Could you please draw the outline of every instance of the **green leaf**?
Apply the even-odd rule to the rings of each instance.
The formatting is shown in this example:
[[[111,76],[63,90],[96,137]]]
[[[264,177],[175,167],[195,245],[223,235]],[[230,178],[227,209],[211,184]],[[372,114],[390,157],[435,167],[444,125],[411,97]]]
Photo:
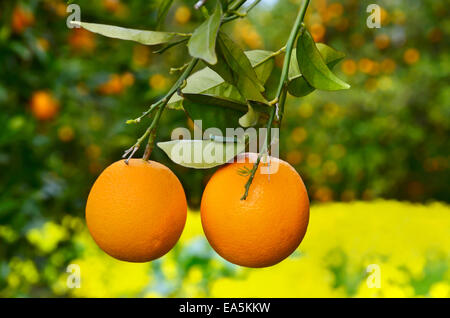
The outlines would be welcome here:
[[[273,69],[275,62],[273,56],[273,52],[269,51],[261,50],[253,50],[244,52],[248,58],[250,62],[256,73],[257,77],[262,84],[266,83],[266,82],[270,75]]]
[[[250,103],[248,103],[248,109],[246,114],[240,118],[239,119],[239,124],[243,127],[245,128],[253,126],[257,124],[260,116],[260,114],[256,111],[254,109]]]
[[[186,82],[186,86],[181,90],[184,93],[198,94],[205,93],[209,90],[213,90],[223,84],[224,80],[215,72],[209,68],[205,68],[197,72],[196,72],[189,77]],[[169,101],[168,107],[174,109],[182,109],[183,97],[175,93]]]
[[[316,89],[310,85],[302,76],[298,65],[296,53],[296,49],[294,49],[292,54],[289,72],[289,79],[288,90],[291,95],[298,97],[302,97],[307,95],[313,92]],[[316,43],[316,46],[324,61],[330,69],[345,57],[345,54],[334,49],[325,44],[321,43]]]
[[[239,118],[243,116],[247,110],[247,105],[244,103],[237,102],[230,99],[208,95],[192,94],[183,94],[184,100],[183,107],[187,114],[193,121],[200,119],[202,120],[202,126],[203,130],[214,127],[220,129],[224,136],[226,132],[226,128],[233,128],[238,126]]]
[[[222,6],[218,3],[214,12],[208,19],[195,30],[187,45],[188,46],[189,54],[193,57],[202,59],[210,64],[217,64],[216,45],[217,35],[219,30],[222,14]]]
[[[251,105],[248,105],[243,102],[236,101],[228,98],[215,96],[206,94],[183,94],[184,99],[183,103],[183,107],[189,117],[193,120],[201,119],[202,121],[203,129],[214,128],[219,128],[224,136],[226,132],[226,128],[234,128],[238,126],[238,123],[245,128],[256,124],[260,116],[268,117],[270,109],[266,104],[251,102]],[[249,110],[251,111],[249,115]]]
[[[184,34],[169,32],[150,31],[131,29],[124,28],[116,26],[107,25],[73,21],[72,23],[76,24],[81,26],[87,30],[107,37],[119,39],[124,40],[128,40],[135,41],[141,43],[145,45],[157,45],[166,43],[170,42],[175,39],[188,35]]]
[[[226,143],[209,140],[175,140],[167,142],[160,142],[156,145],[163,150],[168,155],[171,160],[180,165],[188,168],[205,169],[212,168],[223,164],[231,160],[237,155],[245,150],[245,140],[239,140],[235,143],[229,142]]]
[[[345,53],[338,51],[327,45],[322,43],[315,43],[316,46],[325,63],[328,65],[334,66],[345,57]],[[298,49],[294,48],[291,57],[289,72],[289,80],[302,76],[298,65],[297,58],[297,50]]]
[[[251,100],[261,102],[267,102],[261,92],[264,92],[264,87],[260,81],[250,61],[244,51],[223,32],[219,32],[218,41],[218,56],[219,62],[215,65],[209,65],[209,67],[219,74],[225,81],[235,86],[243,97],[247,100]]]
[[[340,79],[329,69],[321,55],[310,33],[304,27],[297,42],[297,48],[296,52],[298,64],[301,73],[307,82],[316,89],[327,90],[338,90],[351,88],[349,85]]]
[[[345,57],[345,53],[338,51],[331,47],[325,44],[321,43],[316,43],[316,46],[323,59],[327,65],[331,68],[333,67]]]
[[[181,92],[188,94],[207,94],[234,100],[245,104],[245,98],[242,97],[236,87],[224,81],[222,77],[208,67],[207,67],[189,76],[185,87]],[[245,54],[247,56],[259,79],[262,83],[266,82],[272,71],[274,66],[274,58],[269,59],[267,58],[274,53],[270,51],[255,50],[251,51],[246,51]],[[183,99],[180,95],[176,94],[169,101],[168,107],[174,109],[181,109]]]
[[[242,49],[235,43],[223,32],[219,32],[218,41],[218,55],[219,63],[209,66],[216,72],[227,82],[237,88],[241,96],[245,98],[246,101],[254,101],[264,103],[268,103],[261,93],[264,91],[264,87],[260,81],[249,59]],[[248,113],[242,117],[238,122],[244,127],[248,127],[255,124],[257,122],[258,116],[248,102]]]
[[[227,11],[229,6],[229,1],[227,0],[220,0],[221,6],[222,4],[223,11]]]
[[[165,17],[166,17],[168,12],[170,8],[173,3],[173,0],[160,0],[160,3],[158,11],[157,20],[157,28],[159,29],[164,22]]]

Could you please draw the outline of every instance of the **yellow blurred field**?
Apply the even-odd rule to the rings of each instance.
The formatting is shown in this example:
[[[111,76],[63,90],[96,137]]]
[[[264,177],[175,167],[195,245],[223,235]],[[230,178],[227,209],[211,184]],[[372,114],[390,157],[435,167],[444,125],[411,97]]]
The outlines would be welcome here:
[[[66,220],[58,232],[54,225],[43,226],[58,241],[66,227],[79,229],[75,241],[82,251],[82,257],[72,262],[81,267],[81,288],[68,290],[66,286],[67,273],[61,274],[52,287],[55,295],[68,293],[75,297],[298,297],[450,297],[450,207],[440,203],[421,205],[391,201],[375,201],[371,202],[335,203],[314,205],[311,210],[310,225],[306,236],[300,247],[291,257],[277,265],[264,269],[244,269],[226,262],[214,253],[203,236],[199,213],[190,211],[187,224],[181,239],[174,250],[160,260],[145,264],[134,264],[117,261],[103,253],[92,241],[81,219]],[[14,264],[17,272],[10,274],[10,281],[31,278],[37,274],[29,264]],[[371,264],[379,265],[381,288],[369,288],[367,282],[368,274],[367,267]],[[48,248],[50,240],[48,236],[42,248]],[[39,245],[36,233],[29,236]]]

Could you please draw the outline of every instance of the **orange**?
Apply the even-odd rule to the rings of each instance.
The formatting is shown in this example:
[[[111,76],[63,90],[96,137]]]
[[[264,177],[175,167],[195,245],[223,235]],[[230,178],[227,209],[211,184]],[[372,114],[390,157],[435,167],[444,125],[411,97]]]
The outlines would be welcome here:
[[[68,38],[69,45],[75,50],[80,51],[84,51],[89,52],[95,49],[96,45],[95,35],[92,33],[84,29],[80,28],[73,28]]]
[[[252,168],[257,156],[251,153],[238,156],[238,160],[219,169],[211,178],[204,191],[201,203],[201,218],[204,231],[209,242],[215,251],[227,260],[235,264],[243,266],[257,268],[275,265],[292,254],[301,242],[306,232],[309,219],[309,201],[307,192],[301,177],[290,164],[282,160],[271,157],[270,175],[261,173],[261,168],[268,168],[267,164],[261,164],[256,173],[252,183],[246,200],[241,200],[248,177],[247,170]]]
[[[403,56],[404,60],[406,63],[411,65],[416,63],[418,61],[420,57],[420,53],[417,49],[413,48],[410,48],[405,51]]]
[[[127,72],[121,75],[121,79],[122,85],[126,87],[131,86],[134,84],[135,80],[135,78],[133,74],[129,72]]]
[[[375,40],[375,44],[378,49],[383,50],[390,46],[390,38],[388,35],[384,34],[379,34],[381,35],[376,36]]]
[[[319,42],[323,41],[326,31],[325,27],[322,24],[316,23],[312,25],[310,31],[313,38],[315,42]]]
[[[389,58],[387,58],[382,61],[380,66],[381,66],[382,71],[388,74],[390,74],[394,72],[396,68],[396,64],[394,60]]]
[[[263,45],[261,36],[254,30],[252,29],[250,29],[250,31],[246,33],[242,34],[242,36],[243,40],[248,47],[252,49],[257,49],[262,47],[262,45]]]
[[[117,74],[113,74],[108,81],[99,86],[99,91],[101,94],[108,95],[116,95],[122,93],[124,89],[124,82],[122,77],[121,76]]]
[[[118,0],[103,0],[103,6],[109,11],[114,12],[118,10],[120,6],[120,1]]]
[[[191,13],[190,9],[186,6],[181,6],[176,10],[175,15],[175,21],[180,24],[185,24],[189,22],[191,18]]]
[[[362,72],[367,74],[372,72],[374,67],[374,62],[371,60],[367,58],[362,58],[358,63],[359,70]]]
[[[12,15],[12,19],[11,23],[12,25],[12,29],[17,33],[21,33],[25,31],[29,26],[33,25],[34,21],[35,21],[33,13],[27,9],[18,6],[14,8]]]
[[[187,214],[187,205],[184,191],[180,182],[173,172],[162,164],[152,161],[145,161],[141,159],[130,159],[128,166],[124,160],[115,162],[104,170],[95,182],[89,194],[86,207],[86,219],[89,230],[93,238],[100,248],[110,255],[120,260],[132,262],[145,262],[157,259],[170,251],[177,242],[185,225]]]
[[[57,114],[59,110],[59,103],[49,92],[43,91],[36,91],[32,96],[30,104],[31,104],[31,109],[32,113],[37,119],[42,120],[49,120],[54,118]]]
[[[343,72],[348,75],[353,75],[355,74],[357,70],[357,66],[355,61],[351,59],[348,59],[343,62],[341,67]]]
[[[167,78],[160,74],[153,74],[149,79],[149,86],[154,89],[158,91],[164,90],[169,84],[169,82]]]
[[[73,140],[75,134],[73,128],[70,126],[66,125],[59,128],[57,134],[58,134],[58,138],[63,142],[69,142]]]

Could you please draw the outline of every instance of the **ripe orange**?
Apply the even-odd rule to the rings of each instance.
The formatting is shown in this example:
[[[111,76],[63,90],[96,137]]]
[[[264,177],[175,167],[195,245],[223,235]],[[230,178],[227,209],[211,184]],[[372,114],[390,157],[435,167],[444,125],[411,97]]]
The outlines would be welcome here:
[[[405,51],[403,56],[404,60],[406,63],[411,65],[416,63],[420,58],[420,53],[417,49],[413,48],[410,48]]]
[[[216,252],[229,261],[238,265],[257,268],[275,265],[290,255],[300,244],[306,232],[309,219],[309,201],[306,189],[300,176],[290,164],[277,158],[271,158],[270,174],[261,174],[261,167],[268,168],[266,164],[261,164],[256,173],[246,200],[241,200],[244,190],[244,186],[248,179],[247,169],[251,169],[256,159],[257,154],[245,154],[237,157],[246,159],[244,163],[234,162],[223,167],[214,174],[206,186],[201,203],[201,218],[204,231],[209,242]],[[277,162],[279,164],[277,172],[275,169]]]
[[[108,81],[99,86],[99,91],[101,94],[108,95],[116,95],[122,93],[124,89],[124,84],[120,75],[116,74],[112,74],[114,75],[111,75]]]
[[[103,0],[103,6],[109,11],[114,12],[118,10],[120,6],[120,1],[118,0]]]
[[[34,21],[35,21],[33,13],[27,9],[20,7],[22,6],[18,6],[14,8],[12,15],[12,19],[11,23],[12,25],[12,29],[17,33],[21,33],[25,31],[29,26],[33,25]]]
[[[319,23],[316,23],[311,26],[311,34],[315,42],[322,42],[326,33],[326,29],[325,29],[324,25],[323,25]]]
[[[179,239],[185,225],[187,214],[187,205],[184,190],[177,177],[165,165],[152,161],[145,161],[141,159],[130,159],[128,166],[124,160],[115,162],[103,171],[93,185],[88,198],[86,208],[86,219],[89,230],[93,238],[100,248],[110,255],[120,260],[134,262],[144,262],[154,260],[169,252]]]
[[[149,86],[155,90],[159,91],[163,90],[167,87],[169,83],[168,79],[164,76],[160,74],[153,74],[149,79]]]
[[[49,93],[45,91],[38,91],[33,94],[31,101],[31,110],[33,114],[37,119],[42,120],[48,120],[52,119],[57,115],[59,108],[59,102]]]
[[[90,52],[94,50],[96,46],[96,39],[94,34],[84,29],[80,28],[73,28],[68,38],[69,45],[76,51],[81,51]]]
[[[175,15],[175,21],[179,24],[185,24],[189,22],[191,18],[191,13],[190,9],[186,6],[181,6],[176,10]]]

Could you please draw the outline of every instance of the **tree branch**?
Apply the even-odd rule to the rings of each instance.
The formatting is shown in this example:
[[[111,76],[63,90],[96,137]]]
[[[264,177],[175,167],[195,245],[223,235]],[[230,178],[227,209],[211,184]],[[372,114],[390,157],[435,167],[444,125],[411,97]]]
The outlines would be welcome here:
[[[177,81],[171,88],[167,94],[163,98],[153,105],[145,112],[141,116],[131,122],[139,122],[141,118],[145,117],[156,109],[158,110],[151,124],[147,129],[145,133],[141,136],[133,146],[124,153],[123,158],[128,157],[125,163],[128,163],[131,158],[140,147],[143,141],[149,136],[149,139],[143,159],[147,161],[150,156],[154,146],[154,141],[156,136],[156,132],[159,120],[166,106],[170,99],[184,84],[188,76],[189,76],[199,60],[195,58],[191,60],[191,61]]]
[[[245,192],[241,199],[244,200],[247,198],[249,190],[257,170],[263,154],[270,151],[270,145],[271,139],[270,132],[276,115],[281,120],[284,110],[284,106],[286,98],[286,87],[290,63],[292,53],[297,36],[302,26],[303,20],[310,0],[304,0],[290,34],[286,47],[286,54],[284,60],[282,72],[276,96],[274,100],[271,103],[273,107],[267,126],[265,142],[263,147],[259,153],[256,161],[253,167],[249,178],[245,186]]]

